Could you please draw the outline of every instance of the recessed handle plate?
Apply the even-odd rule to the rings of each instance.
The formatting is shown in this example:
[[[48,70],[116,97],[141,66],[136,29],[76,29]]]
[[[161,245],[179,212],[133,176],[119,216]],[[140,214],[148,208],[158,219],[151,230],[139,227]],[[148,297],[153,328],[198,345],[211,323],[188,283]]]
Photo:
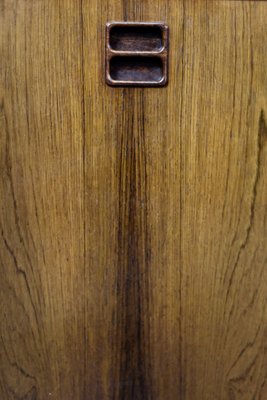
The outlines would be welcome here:
[[[169,32],[167,24],[154,22],[147,23],[141,22],[111,22],[106,24],[106,81],[109,85],[116,86],[163,86],[167,84],[168,76],[168,48]]]

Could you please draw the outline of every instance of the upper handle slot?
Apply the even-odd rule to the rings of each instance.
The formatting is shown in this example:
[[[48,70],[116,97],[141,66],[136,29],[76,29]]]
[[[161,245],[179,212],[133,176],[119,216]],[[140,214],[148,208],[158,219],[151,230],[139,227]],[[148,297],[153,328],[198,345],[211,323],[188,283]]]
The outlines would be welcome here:
[[[158,26],[149,25],[145,26],[140,26],[122,25],[112,27],[110,31],[110,39],[109,44],[111,49],[117,51],[158,51],[162,50],[163,44],[163,33],[162,29]]]

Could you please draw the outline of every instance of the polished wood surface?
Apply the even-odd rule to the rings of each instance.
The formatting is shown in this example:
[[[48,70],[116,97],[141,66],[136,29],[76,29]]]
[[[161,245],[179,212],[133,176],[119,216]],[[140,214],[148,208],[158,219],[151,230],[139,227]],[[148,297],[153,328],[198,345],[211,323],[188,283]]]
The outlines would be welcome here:
[[[259,1],[189,0],[149,1],[119,0],[88,1],[0,0],[0,250],[1,290],[0,399],[115,400],[263,400],[267,398],[267,117],[267,3]],[[105,24],[111,21],[165,21],[170,27],[170,63],[169,86],[162,88],[112,88],[105,84]]]

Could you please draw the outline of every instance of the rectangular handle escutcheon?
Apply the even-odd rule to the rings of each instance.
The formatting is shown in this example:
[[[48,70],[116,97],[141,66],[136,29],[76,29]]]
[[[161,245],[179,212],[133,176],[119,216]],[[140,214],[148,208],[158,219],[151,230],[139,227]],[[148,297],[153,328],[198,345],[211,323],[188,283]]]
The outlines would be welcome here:
[[[123,22],[113,22],[107,23],[106,30],[106,81],[109,85],[116,86],[162,86],[166,85],[168,76],[168,29],[167,25],[163,23]]]

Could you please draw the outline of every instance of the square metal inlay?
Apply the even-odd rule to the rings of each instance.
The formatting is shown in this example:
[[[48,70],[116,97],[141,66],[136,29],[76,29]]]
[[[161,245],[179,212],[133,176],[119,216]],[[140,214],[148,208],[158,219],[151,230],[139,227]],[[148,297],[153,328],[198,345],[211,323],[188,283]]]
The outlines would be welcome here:
[[[167,84],[168,76],[168,51],[169,31],[168,27],[165,23],[157,22],[109,22],[106,26],[106,81],[110,86],[163,86]]]

